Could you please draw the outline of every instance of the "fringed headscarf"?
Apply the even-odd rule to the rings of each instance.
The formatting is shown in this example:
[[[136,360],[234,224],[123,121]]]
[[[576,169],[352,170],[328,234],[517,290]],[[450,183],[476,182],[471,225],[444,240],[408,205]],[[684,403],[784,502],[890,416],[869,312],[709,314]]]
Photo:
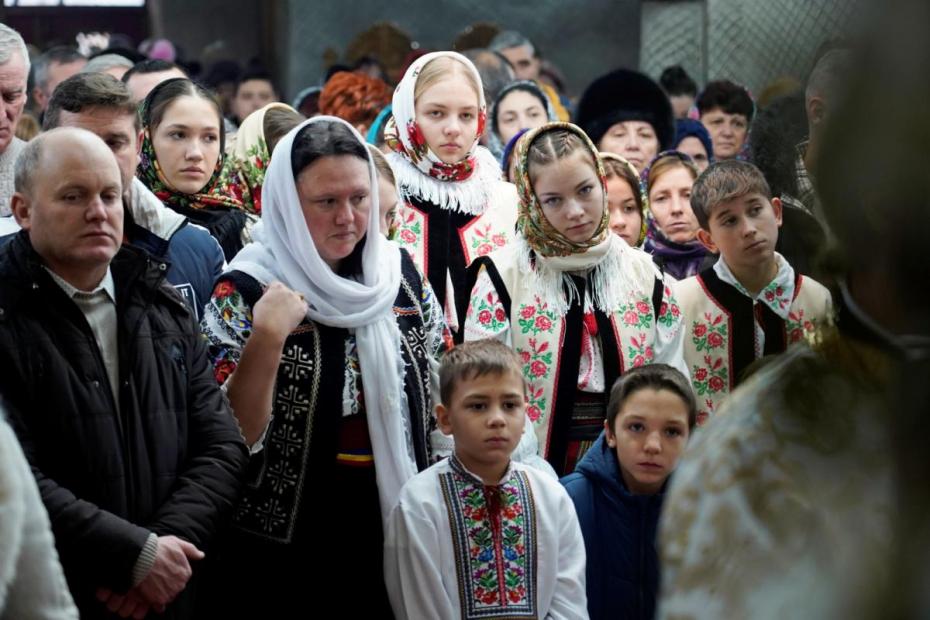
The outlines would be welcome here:
[[[635,166],[623,157],[614,153],[604,152],[600,152],[600,158],[615,161],[631,173],[631,178],[621,177],[621,178],[631,184],[631,191],[640,198],[638,201],[641,208],[641,225],[636,245],[638,247],[642,244],[646,237],[647,229],[648,197],[640,180],[639,172],[636,170]]]
[[[232,181],[232,171],[224,152],[225,136],[222,120],[219,124],[220,140],[219,156],[211,177],[199,192],[192,194],[183,193],[172,186],[165,177],[157,158],[152,139],[154,129],[151,125],[151,103],[162,88],[184,78],[175,78],[161,83],[153,89],[142,103],[140,110],[143,127],[143,137],[140,161],[137,170],[137,176],[166,206],[193,209],[202,209],[210,207],[224,207],[242,209],[244,204],[236,197],[236,190]]]
[[[392,103],[392,116],[385,127],[384,139],[391,151],[389,158],[397,178],[397,185],[402,199],[419,198],[443,208],[473,215],[481,215],[487,206],[494,182],[500,180],[499,166],[493,155],[478,144],[486,123],[486,106],[480,76],[471,61],[456,52],[443,51],[426,54],[417,59],[408,69],[394,93]],[[414,94],[417,81],[423,68],[431,61],[443,57],[452,58],[461,63],[473,76],[478,86],[478,126],[475,139],[463,160],[450,164],[444,163],[429,147],[416,119]]]
[[[566,313],[574,300],[582,301],[571,274],[587,273],[590,296],[594,306],[605,313],[613,312],[634,295],[648,294],[641,283],[651,281],[653,277],[651,261],[635,260],[630,253],[637,252],[616,235],[610,233],[605,174],[597,149],[581,129],[571,123],[555,122],[530,131],[518,142],[516,154],[517,164],[514,180],[520,200],[517,227],[520,234],[516,244],[517,259],[521,272],[525,274],[526,284],[560,314]],[[602,190],[602,216],[591,238],[583,242],[573,242],[557,230],[546,217],[535,193],[530,176],[529,154],[534,142],[547,133],[560,130],[570,132],[578,137],[589,154]]]

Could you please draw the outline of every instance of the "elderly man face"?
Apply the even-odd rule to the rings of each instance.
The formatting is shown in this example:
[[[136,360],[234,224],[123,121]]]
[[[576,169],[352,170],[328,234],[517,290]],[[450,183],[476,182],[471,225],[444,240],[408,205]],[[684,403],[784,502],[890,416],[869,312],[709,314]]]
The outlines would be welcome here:
[[[58,128],[35,138],[41,142],[41,150],[28,182],[13,195],[12,206],[17,222],[28,232],[31,244],[49,268],[77,288],[88,290],[97,285],[102,279],[111,260],[120,248],[123,231],[123,213],[120,170],[112,152],[100,138],[88,131],[70,128]]]
[[[26,94],[27,73],[25,60],[19,52],[13,52],[8,60],[0,66],[0,153],[4,152],[14,137],[15,128],[20,117],[27,99]]]
[[[35,101],[40,110],[44,112],[53,93],[58,84],[70,77],[78,73],[87,63],[87,59],[81,58],[76,60],[68,62],[59,62],[53,61],[48,65],[47,74],[47,79],[44,85],[36,85],[34,91]]]

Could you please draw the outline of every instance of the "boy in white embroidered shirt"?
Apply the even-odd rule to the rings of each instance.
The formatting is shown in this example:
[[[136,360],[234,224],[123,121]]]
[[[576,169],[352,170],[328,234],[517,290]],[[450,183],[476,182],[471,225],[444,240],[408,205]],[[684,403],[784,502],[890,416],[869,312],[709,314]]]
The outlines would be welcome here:
[[[482,340],[459,345],[444,356],[440,369],[441,404],[436,407],[439,429],[455,438],[454,454],[414,477],[402,489],[398,505],[392,511],[385,539],[385,574],[392,605],[397,618],[588,618],[585,591],[585,550],[575,510],[566,492],[553,477],[511,460],[510,455],[520,440],[525,419],[526,397],[520,362],[511,350],[496,340]]]
[[[724,399],[739,383],[747,367],[762,356],[782,353],[791,344],[808,339],[818,327],[830,318],[832,303],[829,291],[816,281],[797,273],[775,249],[782,220],[781,200],[773,197],[764,176],[754,165],[736,159],[714,163],[696,181],[691,193],[691,206],[700,225],[697,238],[712,251],[720,253],[720,259],[710,268],[677,284],[675,292],[687,322],[684,355],[698,401],[697,424],[702,424],[715,413]]]

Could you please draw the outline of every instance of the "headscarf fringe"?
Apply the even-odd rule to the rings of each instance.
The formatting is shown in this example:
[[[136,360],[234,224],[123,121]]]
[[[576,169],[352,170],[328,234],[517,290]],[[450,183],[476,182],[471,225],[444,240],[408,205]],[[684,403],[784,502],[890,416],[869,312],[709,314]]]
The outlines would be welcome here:
[[[478,147],[475,154],[476,162],[475,171],[467,180],[455,182],[440,181],[422,172],[401,154],[393,152],[386,155],[395,174],[397,188],[401,199],[407,201],[413,197],[436,205],[443,209],[474,216],[483,214],[489,204],[495,183],[501,180],[501,171],[494,156],[486,148]]]

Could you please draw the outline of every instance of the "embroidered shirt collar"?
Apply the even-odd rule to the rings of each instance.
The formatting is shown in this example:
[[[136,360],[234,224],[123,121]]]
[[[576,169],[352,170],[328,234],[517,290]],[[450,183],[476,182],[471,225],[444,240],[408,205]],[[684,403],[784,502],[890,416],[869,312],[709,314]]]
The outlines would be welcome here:
[[[467,469],[461,462],[454,453],[449,458],[450,466],[453,471],[472,479],[477,484],[485,486],[496,486],[486,484],[481,477]],[[508,467],[496,485],[498,486],[506,482],[510,477],[513,470],[513,460],[508,461]]]
[[[776,252],[775,257],[778,266],[778,270],[773,280],[767,285],[754,297],[740,284],[727,265],[722,256],[715,264],[713,268],[719,278],[732,286],[755,302],[764,304],[782,319],[787,319],[792,301],[795,295],[795,273],[789,262]]]
[[[109,266],[102,281],[91,291],[83,291],[73,286],[51,270],[43,266],[56,283],[72,300],[76,298],[90,298],[98,295],[103,291],[115,305],[115,286],[111,271]]]

